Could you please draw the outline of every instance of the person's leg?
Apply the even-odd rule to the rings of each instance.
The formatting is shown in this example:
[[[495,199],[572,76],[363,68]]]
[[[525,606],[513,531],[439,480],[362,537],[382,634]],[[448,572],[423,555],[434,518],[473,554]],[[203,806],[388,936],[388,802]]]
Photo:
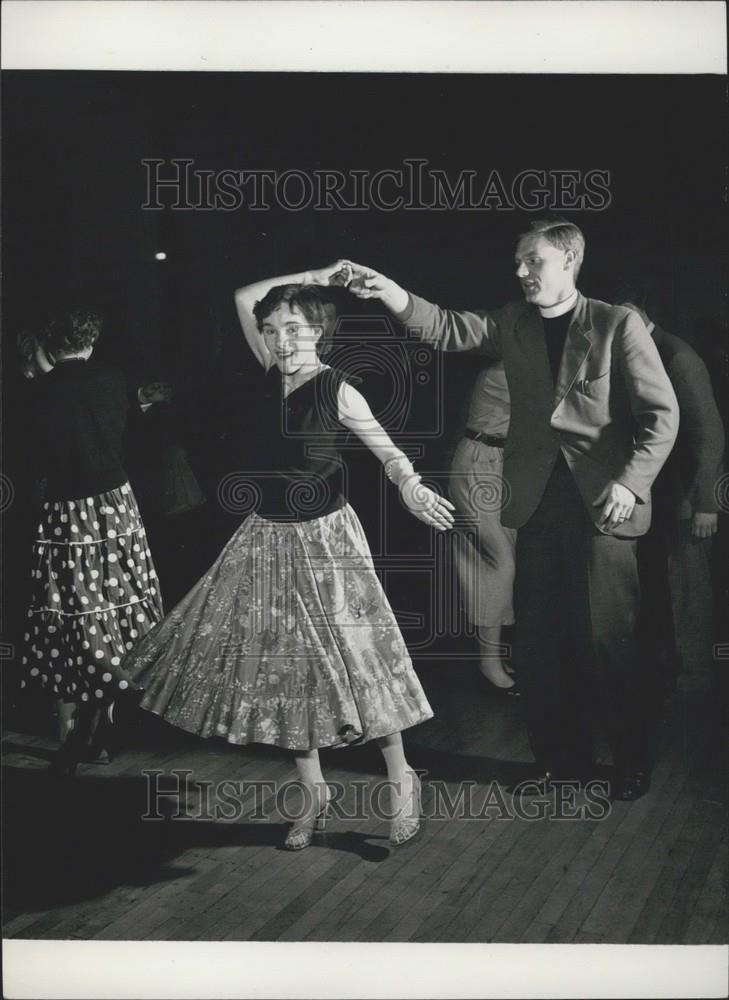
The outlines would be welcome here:
[[[110,730],[106,710],[87,703],[77,703],[57,701],[59,725],[62,741],[57,757],[58,766],[63,770],[68,765],[83,763],[107,764],[111,762]]]
[[[78,724],[78,712],[79,706],[74,702],[64,701],[59,699],[56,703],[58,722],[60,743],[64,744]]]
[[[476,631],[479,650],[479,670],[495,687],[507,690],[515,686],[514,678],[509,675],[505,669],[503,659],[503,647],[501,641],[501,625],[495,626],[477,626]]]
[[[571,735],[574,711],[574,692],[571,687],[571,610],[566,588],[564,554],[573,542],[576,525],[581,524],[582,504],[568,468],[560,456],[546,487],[540,505],[527,523],[519,529],[516,542],[515,629],[515,658],[531,747],[540,770],[555,773],[564,772],[574,756]]]
[[[88,736],[88,713],[81,704],[59,700],[57,702],[59,730],[61,744],[51,764],[51,771],[60,776],[74,775],[77,764],[82,760],[84,747]]]
[[[675,638],[674,613],[671,606],[671,589],[669,585],[669,555],[676,529],[676,522],[669,520],[666,513],[657,511],[654,497],[654,517],[648,533],[638,539],[637,554],[640,595],[640,604],[636,636],[640,656],[644,666],[644,676],[647,690],[653,700],[656,717],[662,712],[675,692],[677,675],[679,671],[679,659]]]
[[[507,689],[514,686],[514,681],[505,670],[500,645],[502,625],[513,625],[514,545],[515,531],[503,527],[500,522],[501,500],[500,480],[503,468],[503,457],[500,449],[464,439],[457,448],[451,466],[449,492],[458,514],[454,553],[461,597],[467,619],[475,628],[479,652],[479,670],[496,688]]]
[[[420,824],[420,780],[407,761],[404,750],[401,733],[396,733],[376,739],[377,744],[382,753],[387,768],[388,778],[392,784],[391,797],[391,808],[392,814],[390,839],[393,844],[400,845],[411,839],[417,834]]]
[[[407,772],[413,771],[406,759],[401,733],[396,733],[377,738],[376,742],[383,755],[389,779],[394,782],[399,782]]]
[[[85,757],[89,763],[110,763],[112,758],[112,741],[111,728],[112,724],[109,717],[108,708],[95,708],[89,712],[86,733],[86,746]]]
[[[303,785],[310,789],[313,793],[318,791],[326,783],[321,768],[320,759],[318,749],[306,751],[296,751],[294,756],[299,779]]]
[[[680,659],[680,672],[677,678],[678,689],[685,691],[709,691],[711,686],[712,645],[713,641],[713,598],[711,574],[711,554],[713,538],[697,539],[691,536],[691,519],[683,519],[678,522],[674,545],[669,552],[668,569],[676,644]]]
[[[565,637],[562,619],[563,605],[557,596],[560,583],[558,553],[554,536],[528,525],[520,530],[517,541],[515,599],[516,622],[515,637],[515,659],[530,746],[540,770],[554,771],[563,751],[562,741],[568,696],[561,682]]]
[[[635,633],[639,607],[639,587],[636,556],[637,540],[617,538],[596,533],[591,540],[589,567],[589,610],[596,671],[596,695],[602,710],[616,770],[623,775],[650,771],[650,736],[646,700],[646,687],[642,680],[642,666],[638,653]]]
[[[327,809],[328,789],[321,768],[318,749],[306,751],[295,751],[294,756],[299,779],[303,787],[304,802],[301,814],[288,832],[285,843],[286,847],[292,850],[300,850],[310,845],[315,827],[322,828]]]
[[[565,740],[572,748],[571,755],[576,778],[592,772],[596,736],[598,729],[598,709],[601,699],[596,681],[597,671],[590,608],[590,564],[593,536],[596,531],[585,510],[584,515],[574,520],[569,540],[563,551],[563,563],[560,596],[564,604],[567,619],[564,658],[564,676],[566,688],[570,692],[571,706],[569,717],[565,719]]]

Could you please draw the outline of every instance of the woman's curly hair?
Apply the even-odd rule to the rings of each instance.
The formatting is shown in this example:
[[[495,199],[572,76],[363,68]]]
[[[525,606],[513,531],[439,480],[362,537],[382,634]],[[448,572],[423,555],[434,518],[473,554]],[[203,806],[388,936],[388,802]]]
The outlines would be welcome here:
[[[102,319],[97,313],[87,310],[73,310],[54,320],[47,326],[40,340],[45,350],[54,356],[68,354],[79,353],[94,345],[100,334],[102,326]]]

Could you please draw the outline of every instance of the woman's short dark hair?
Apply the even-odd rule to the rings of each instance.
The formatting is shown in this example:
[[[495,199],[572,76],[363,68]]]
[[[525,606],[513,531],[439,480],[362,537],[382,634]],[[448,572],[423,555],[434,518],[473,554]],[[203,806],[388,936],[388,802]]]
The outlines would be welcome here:
[[[336,320],[336,309],[333,303],[324,301],[317,285],[286,284],[273,287],[252,309],[260,332],[263,328],[265,321],[272,313],[282,306],[288,306],[290,310],[298,309],[310,325],[320,327],[323,333],[317,344],[317,352],[322,357],[330,348]]]
[[[97,313],[86,310],[73,310],[50,323],[44,332],[41,341],[45,349],[55,356],[67,353],[76,353],[81,352],[94,345],[100,334],[103,321]]]

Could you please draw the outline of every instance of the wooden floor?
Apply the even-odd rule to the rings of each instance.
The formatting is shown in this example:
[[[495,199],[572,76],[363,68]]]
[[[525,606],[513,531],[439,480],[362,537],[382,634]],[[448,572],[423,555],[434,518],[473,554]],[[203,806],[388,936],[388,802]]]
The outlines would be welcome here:
[[[204,782],[269,780],[281,784],[294,776],[286,753],[259,747],[239,748],[184,736],[144,714],[128,734],[128,746],[109,767],[83,765],[74,781],[52,781],[46,770],[54,742],[27,731],[6,731],[4,745],[5,937],[66,939],[492,942],[726,943],[727,933],[725,897],[727,856],[725,751],[717,704],[696,699],[678,701],[658,728],[658,754],[651,793],[636,803],[614,803],[605,818],[577,820],[515,816],[504,784],[518,779],[529,759],[517,702],[491,698],[474,686],[460,665],[448,675],[422,674],[437,717],[409,735],[408,750],[413,766],[427,771],[423,811],[429,816],[417,841],[399,850],[389,849],[387,821],[378,818],[336,819],[311,848],[297,854],[281,850],[287,824],[280,817],[254,818],[251,801],[233,821],[218,817],[145,820],[148,784],[141,770],[188,769],[186,816],[194,816]],[[354,802],[353,781],[373,783],[385,776],[376,753],[368,746],[323,754],[327,777],[348,786],[345,808]],[[476,813],[486,798],[497,807],[486,818],[442,820],[432,815],[436,784],[456,798],[459,782],[469,782]]]

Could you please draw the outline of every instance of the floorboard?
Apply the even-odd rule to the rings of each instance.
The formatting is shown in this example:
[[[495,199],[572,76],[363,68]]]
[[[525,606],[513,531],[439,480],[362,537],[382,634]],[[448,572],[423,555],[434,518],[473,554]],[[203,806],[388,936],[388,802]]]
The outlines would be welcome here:
[[[81,765],[75,779],[57,781],[47,771],[54,741],[25,729],[6,729],[4,742],[5,870],[4,935],[10,938],[123,940],[480,942],[698,944],[726,941],[726,802],[723,737],[711,711],[694,701],[676,706],[661,727],[651,793],[635,803],[612,803],[605,817],[555,819],[553,799],[544,800],[545,815],[526,816],[537,800],[516,807],[505,786],[524,773],[530,759],[517,702],[490,697],[462,672],[439,677],[428,693],[438,710],[434,720],[407,735],[409,760],[424,773],[424,821],[418,838],[401,849],[390,848],[388,819],[372,810],[372,795],[385,770],[374,746],[322,753],[327,779],[344,790],[328,828],[302,853],[282,850],[288,820],[280,813],[282,788],[294,779],[293,763],[282,750],[199,741],[143,716],[127,729],[126,747],[108,767]],[[150,797],[154,770],[163,772],[158,798]],[[143,818],[155,801],[162,819]],[[233,796],[221,782],[241,782]],[[269,782],[256,799],[254,782]],[[574,807],[586,804],[578,793]]]

